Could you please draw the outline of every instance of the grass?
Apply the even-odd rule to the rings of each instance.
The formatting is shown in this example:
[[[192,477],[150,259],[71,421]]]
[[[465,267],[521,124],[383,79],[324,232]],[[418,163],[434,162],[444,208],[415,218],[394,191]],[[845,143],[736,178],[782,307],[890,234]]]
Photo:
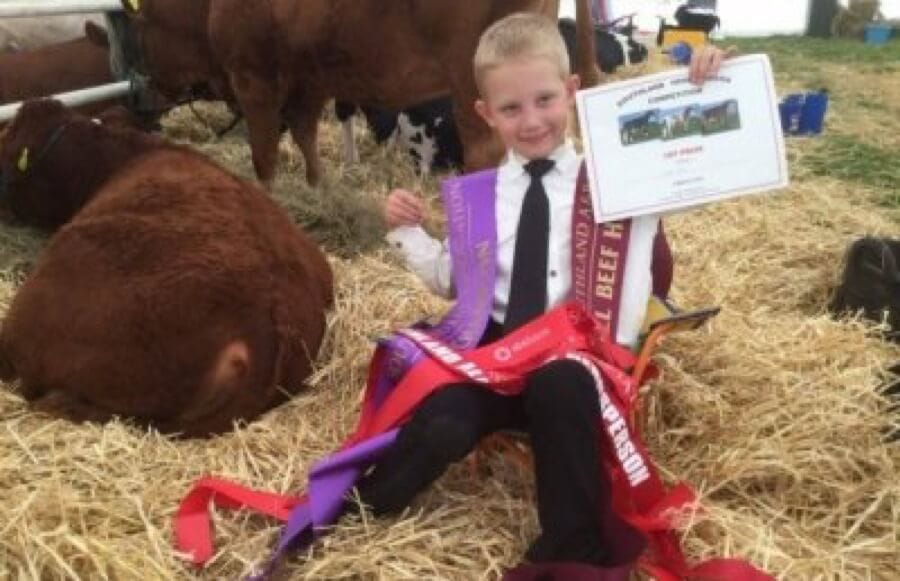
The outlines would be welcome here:
[[[840,39],[836,38],[824,39],[807,37],[776,36],[765,38],[751,38],[729,39],[726,43],[736,45],[741,52],[767,52],[776,64],[776,71],[798,66],[807,67],[816,67],[825,64],[841,64],[858,66],[874,72],[900,72],[900,38],[895,37],[883,45],[871,45],[855,39]]]
[[[882,203],[891,206],[900,207],[900,152],[882,149],[852,136],[840,134],[826,137],[810,154],[802,158],[802,162],[814,175],[831,177],[843,181],[854,182],[874,188],[883,189]]]

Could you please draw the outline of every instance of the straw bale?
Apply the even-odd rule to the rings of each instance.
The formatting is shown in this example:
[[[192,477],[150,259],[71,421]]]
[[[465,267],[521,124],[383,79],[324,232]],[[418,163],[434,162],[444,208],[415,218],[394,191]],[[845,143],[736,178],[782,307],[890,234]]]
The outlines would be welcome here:
[[[880,191],[810,174],[802,161],[817,145],[812,139],[788,142],[793,182],[786,192],[725,203],[666,219],[676,258],[675,300],[686,308],[719,305],[723,312],[705,328],[669,338],[658,353],[662,377],[648,388],[645,439],[667,481],[688,481],[701,492],[703,509],[683,516],[683,540],[690,557],[742,556],[786,579],[892,579],[900,577],[900,452],[881,441],[891,416],[876,390],[884,367],[900,360],[900,348],[880,341],[875,326],[854,319],[832,320],[824,309],[847,243],[861,234],[896,234],[899,211],[878,205]],[[288,493],[302,490],[311,464],[337,447],[354,424],[374,339],[407,322],[439,315],[448,304],[430,295],[382,244],[377,204],[392,186],[420,188],[432,203],[431,230],[440,231],[435,178],[416,179],[402,153],[376,146],[360,125],[363,164],[347,167],[340,159],[340,130],[330,116],[324,121],[320,145],[326,168],[323,186],[313,190],[302,183],[302,158],[285,140],[280,148],[281,170],[272,195],[327,248],[336,274],[337,301],[309,389],[257,421],[209,441],[178,441],[116,421],[107,425],[76,425],[31,413],[14,393],[0,389],[0,579],[220,579],[242,577],[262,562],[278,535],[277,522],[248,512],[215,511],[213,519],[218,552],[205,570],[194,571],[171,549],[171,519],[182,496],[199,476],[213,474],[258,488]],[[398,518],[375,518],[363,512],[348,515],[310,549],[283,564],[282,579],[495,579],[518,560],[537,530],[531,475],[508,457],[489,456],[474,470],[466,463],[454,467]],[[242,126],[221,139],[184,107],[164,119],[167,134],[204,151],[242,175],[253,175]],[[33,231],[4,226],[0,228],[0,311],[4,311],[45,240]],[[883,124],[848,104],[849,94],[834,94],[835,128],[852,133],[857,119],[884,144],[896,144]],[[223,127],[230,117],[223,107],[203,104],[196,108],[213,127]],[[640,70],[658,70],[659,60]]]

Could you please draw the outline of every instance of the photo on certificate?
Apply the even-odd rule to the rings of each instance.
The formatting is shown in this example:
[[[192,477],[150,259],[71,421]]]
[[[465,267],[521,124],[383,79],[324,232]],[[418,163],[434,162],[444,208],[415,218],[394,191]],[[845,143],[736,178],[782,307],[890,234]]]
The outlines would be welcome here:
[[[718,73],[699,87],[690,83],[685,68],[582,90],[577,94],[577,104],[596,219],[601,222],[654,213],[671,212],[732,197],[784,187],[789,182],[786,157],[770,64],[766,55],[752,55],[725,61]]]

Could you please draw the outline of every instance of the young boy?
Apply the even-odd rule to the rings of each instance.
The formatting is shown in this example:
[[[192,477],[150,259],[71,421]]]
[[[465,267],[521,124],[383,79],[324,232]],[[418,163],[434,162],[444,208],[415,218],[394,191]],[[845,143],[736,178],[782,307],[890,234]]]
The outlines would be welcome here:
[[[377,514],[399,512],[452,463],[465,457],[482,437],[500,429],[527,431],[533,449],[541,534],[528,550],[525,558],[535,563],[572,562],[610,568],[633,562],[644,548],[642,535],[616,516],[611,507],[610,478],[598,462],[598,379],[581,362],[562,357],[531,370],[519,395],[503,395],[472,383],[459,382],[441,388],[424,400],[401,430],[394,445],[358,486],[361,499]],[[567,126],[579,80],[571,74],[564,44],[553,22],[537,15],[514,14],[497,22],[482,35],[473,65],[481,97],[474,107],[509,150],[498,170],[496,184],[496,264],[491,319],[478,345],[491,343],[569,299],[573,288],[572,258],[574,191],[582,162],[567,136]],[[427,234],[420,226],[426,209],[419,196],[398,188],[390,193],[383,208],[390,242],[401,251],[409,267],[438,294],[453,297],[449,248]],[[652,215],[631,221],[621,301],[615,323],[615,339],[620,345],[635,346],[652,285],[650,262],[659,219]],[[718,70],[723,53],[711,48],[695,52],[689,76],[695,83]],[[527,245],[537,237],[540,241],[537,247]]]

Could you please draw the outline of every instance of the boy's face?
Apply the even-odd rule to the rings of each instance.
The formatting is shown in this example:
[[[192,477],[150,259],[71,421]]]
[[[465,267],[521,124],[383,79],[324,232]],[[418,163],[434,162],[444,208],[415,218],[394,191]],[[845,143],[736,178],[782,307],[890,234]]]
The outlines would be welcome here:
[[[483,99],[476,101],[475,108],[478,113],[498,135],[505,145],[526,159],[545,158],[565,140],[569,112],[574,103],[574,97],[579,85],[578,76],[561,77],[557,66],[547,58],[537,57],[517,60],[502,64],[486,73],[482,81]]]

